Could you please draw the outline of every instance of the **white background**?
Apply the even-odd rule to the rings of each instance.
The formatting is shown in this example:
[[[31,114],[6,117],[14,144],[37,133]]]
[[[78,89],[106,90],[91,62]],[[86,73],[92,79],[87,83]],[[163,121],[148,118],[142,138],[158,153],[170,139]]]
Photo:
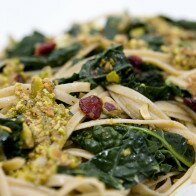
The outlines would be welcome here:
[[[131,14],[142,15],[166,14],[174,17],[183,18],[196,19],[196,0],[0,0],[0,48],[5,45],[8,35],[12,35],[16,38],[19,38],[24,35],[30,32],[34,29],[38,29],[47,34],[56,35],[62,32],[74,21],[84,21],[90,19],[95,16],[110,12],[118,12],[128,10]]]

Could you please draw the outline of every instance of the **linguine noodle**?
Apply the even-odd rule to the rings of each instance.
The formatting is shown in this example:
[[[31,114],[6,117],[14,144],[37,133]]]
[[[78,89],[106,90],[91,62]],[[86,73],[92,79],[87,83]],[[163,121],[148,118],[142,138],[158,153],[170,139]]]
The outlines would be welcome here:
[[[62,62],[55,69],[52,63],[46,64],[51,66],[50,71],[40,68],[36,70],[25,70],[26,63],[16,61],[20,55],[14,58],[6,54],[2,60],[7,63],[0,77],[0,119],[11,119],[15,121],[22,116],[22,135],[24,147],[31,150],[27,156],[17,156],[9,158],[3,148],[4,142],[0,135],[0,195],[5,196],[17,195],[60,196],[116,196],[139,195],[170,195],[189,179],[196,184],[195,176],[196,172],[195,162],[182,171],[176,170],[161,175],[154,179],[145,179],[132,186],[120,189],[109,186],[96,176],[63,174],[57,172],[58,165],[62,165],[71,169],[78,168],[81,164],[93,159],[97,155],[73,142],[72,135],[100,126],[107,126],[122,125],[146,127],[155,131],[160,129],[164,132],[177,134],[181,136],[196,150],[196,114],[192,106],[186,104],[182,96],[176,95],[171,98],[154,100],[147,96],[136,88],[120,83],[128,76],[124,75],[119,79],[118,71],[112,72],[115,65],[111,56],[104,59],[99,62],[100,54],[105,54],[107,49],[115,44],[120,44],[124,46],[123,56],[138,58],[144,65],[150,65],[163,74],[166,83],[170,83],[189,92],[195,101],[195,87],[196,59],[194,55],[195,47],[191,46],[192,53],[178,47],[176,43],[185,40],[190,43],[195,42],[195,31],[171,24],[159,17],[147,18],[141,18],[144,24],[151,25],[157,33],[165,39],[165,45],[161,45],[159,50],[150,47],[149,43],[139,35],[144,32],[144,26],[129,31],[129,35],[125,36],[124,31],[127,22],[133,18],[125,14],[122,17],[120,29],[112,39],[102,34],[105,30],[94,21],[80,25],[80,30],[78,34],[73,30],[63,36],[65,41],[52,38],[56,45],[66,46],[70,43],[78,43],[82,45],[79,52],[70,57],[66,62]],[[102,110],[99,117],[90,119],[81,106],[81,100],[94,96],[105,104],[104,100],[110,100],[118,110],[114,115]],[[84,66],[88,67],[94,61],[98,69],[91,71],[88,77],[78,79],[83,73]],[[14,131],[7,126],[0,123],[0,131],[11,135]],[[94,78],[92,74],[97,74],[106,65],[104,72]],[[100,79],[106,73],[107,82],[103,83]],[[189,61],[185,58],[187,53],[193,60]],[[9,74],[5,75],[7,69],[13,67]],[[13,80],[16,76],[24,81]],[[24,70],[19,71],[21,63]],[[78,76],[72,81],[73,74]],[[182,55],[175,53],[185,51]],[[94,35],[88,32],[95,30]],[[166,28],[165,32],[159,29]],[[114,75],[110,77],[111,71]],[[69,34],[74,31],[74,35]],[[105,63],[107,58],[109,63]],[[175,29],[176,34],[172,33]],[[185,61],[187,66],[183,65]]]

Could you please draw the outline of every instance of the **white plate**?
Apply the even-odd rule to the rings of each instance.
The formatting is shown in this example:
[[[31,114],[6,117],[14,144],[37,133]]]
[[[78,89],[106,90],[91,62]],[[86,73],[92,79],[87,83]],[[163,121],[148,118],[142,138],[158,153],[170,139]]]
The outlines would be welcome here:
[[[191,184],[193,183],[189,180],[187,180],[184,184],[179,187],[171,196],[196,196],[196,184]]]

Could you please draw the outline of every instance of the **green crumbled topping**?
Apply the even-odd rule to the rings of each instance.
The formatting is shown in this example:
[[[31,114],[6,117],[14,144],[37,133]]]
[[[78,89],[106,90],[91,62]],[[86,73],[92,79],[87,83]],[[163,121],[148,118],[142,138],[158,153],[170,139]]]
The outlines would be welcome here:
[[[42,184],[46,182],[51,175],[55,173],[56,168],[59,163],[73,167],[77,166],[80,162],[80,159],[70,155],[63,152],[62,149],[66,141],[67,141],[66,128],[67,123],[70,117],[69,111],[63,104],[59,104],[55,101],[54,86],[50,80],[46,79],[42,80],[42,79],[38,77],[34,77],[32,82],[30,94],[24,91],[21,87],[21,85],[17,85],[15,91],[16,96],[20,98],[19,102],[7,112],[7,116],[12,118],[20,114],[24,118],[23,129],[21,136],[24,142],[24,146],[28,147],[32,149],[28,155],[27,161],[25,165],[20,169],[16,171],[10,173],[10,175],[28,180],[38,184]]]
[[[111,82],[118,83],[120,82],[120,78],[118,74],[117,75],[116,71],[112,71],[108,74],[107,74],[106,78],[108,82],[110,82],[113,83]]]
[[[37,93],[40,91],[44,88],[42,81],[43,80],[39,77],[34,77],[32,81],[31,88],[31,93],[32,97],[36,97]]]

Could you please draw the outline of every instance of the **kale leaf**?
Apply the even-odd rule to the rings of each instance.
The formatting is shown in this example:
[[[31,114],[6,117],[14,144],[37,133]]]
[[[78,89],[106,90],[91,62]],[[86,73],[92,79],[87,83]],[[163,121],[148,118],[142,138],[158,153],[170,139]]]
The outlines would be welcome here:
[[[53,81],[55,82],[53,83],[60,84],[72,83],[72,82],[80,80],[79,75],[80,74],[74,73],[73,75],[67,78],[61,78]]]
[[[44,42],[45,38],[45,36],[44,35],[36,31],[32,33],[34,34],[25,37],[12,48],[11,49],[7,49],[6,54],[8,58],[15,57],[26,56],[30,56],[34,54],[35,45],[39,43]]]
[[[34,53],[36,44],[44,42],[46,38],[45,36],[38,32],[33,32],[33,34],[25,37],[12,48],[6,50],[6,54],[8,58],[17,57],[19,58],[20,62],[24,64],[24,69],[25,71],[42,69],[44,67],[50,65],[48,66],[55,67],[60,66],[62,65],[74,56],[76,55],[79,50],[80,50],[81,46],[79,43],[74,43],[68,46],[61,48],[57,48],[53,50],[50,54],[43,56],[35,56]]]
[[[124,72],[129,72],[127,71],[132,70],[132,65],[129,63],[122,50],[122,46],[118,45],[115,45],[102,52],[97,55],[92,59],[87,61],[82,67],[78,75],[74,73],[72,77],[58,79],[56,82],[60,84],[76,81],[87,81],[91,83],[91,84],[95,86],[98,85],[102,85],[104,86],[109,83],[107,82],[106,77],[109,72],[114,71],[119,75],[123,75]],[[108,62],[110,66],[108,71],[105,67]],[[111,66],[111,60],[113,64]],[[100,64],[104,63],[103,64],[103,65]],[[122,73],[122,74],[119,73],[123,72]]]
[[[127,130],[120,126],[116,126],[114,130],[114,128],[109,126],[105,127],[99,126],[95,126],[95,127],[84,130],[78,134],[77,132],[72,135],[71,140],[75,143],[79,145],[83,148],[95,154],[96,154],[108,148],[119,146],[124,133],[126,133]]]
[[[67,47],[61,48],[55,50],[49,55],[48,60],[48,64],[52,66],[60,66],[62,65],[74,56],[75,56],[81,47],[81,45],[77,43],[75,43]]]
[[[162,44],[163,46],[165,42],[164,41],[163,37],[162,37],[159,35],[144,34],[141,38],[142,39],[147,42],[149,47],[153,50],[158,51],[160,51]]]
[[[187,147],[191,147],[192,150],[193,148],[189,145],[188,145],[185,138],[184,138],[180,135],[174,133],[166,132],[165,132],[161,130],[152,130],[148,128],[144,127],[133,126],[127,125],[117,125],[113,126],[96,126],[79,132],[75,132],[71,137],[72,141],[78,144],[87,150],[93,153],[98,153],[105,149],[118,146],[122,143],[125,137],[127,140],[127,133],[130,137],[129,133],[134,134],[139,131],[141,134],[141,132],[146,134],[150,140],[154,139],[155,138],[159,140],[164,146],[166,148],[171,151],[175,157],[180,157],[180,155],[184,155],[185,152],[185,159],[178,158],[180,159],[184,165],[189,166],[194,162],[194,154],[190,155],[190,149]],[[172,150],[173,147],[178,152],[174,152],[175,150]]]
[[[23,65],[24,65],[24,69],[25,71],[36,70],[41,69],[46,66],[48,65],[47,62],[47,58],[45,57],[29,56],[31,57],[27,56],[25,57],[20,57],[20,60]]]
[[[93,88],[94,86],[101,85],[104,87],[113,82],[107,81],[107,75],[113,71],[119,76],[119,81],[116,82],[131,88],[139,92],[153,101],[162,100],[168,100],[172,99],[176,96],[187,97],[191,96],[189,92],[178,87],[166,81],[163,74],[159,69],[152,65],[143,62],[139,68],[131,65],[122,51],[122,47],[117,45],[111,47],[105,51],[99,54],[94,58],[86,62],[82,67],[79,74],[75,74],[68,78],[62,78],[55,81],[60,84],[76,81],[86,81],[91,83]],[[109,64],[109,70],[106,68]]]
[[[63,65],[66,62],[71,58],[76,55],[79,50],[80,50],[81,46],[80,44],[75,43],[73,44],[63,48],[56,49],[49,54],[48,56],[40,57],[34,56],[30,56],[20,57],[21,62],[24,64],[25,68],[25,70],[34,70],[41,69],[46,66],[49,65],[52,67],[55,67]]]
[[[106,185],[117,189],[128,188],[147,179],[155,179],[159,176],[175,170],[184,171],[194,163],[195,154],[193,147],[188,144],[186,139],[181,136],[180,135],[160,130],[150,130],[149,128],[126,125],[116,125],[114,126],[98,126],[74,133],[72,136],[72,141],[87,150],[96,154],[93,158],[86,162],[81,164],[79,168],[74,169],[70,169],[63,166],[59,166],[58,171],[60,173],[64,173],[74,175],[94,176],[98,178],[106,184]]]
[[[111,39],[113,39],[115,35],[117,35],[119,33],[119,29],[118,27],[121,21],[122,21],[121,17],[115,16],[109,16],[107,19],[104,29],[103,34],[106,38]]]
[[[117,34],[123,34],[130,38],[130,31],[135,29],[138,28],[143,28],[145,34],[150,33],[152,30],[150,26],[148,24],[141,20],[137,18],[129,19],[130,18],[126,16],[128,15],[125,15],[121,16],[110,16],[108,17],[103,31],[103,35],[107,38],[109,39],[113,39]]]
[[[186,90],[182,89],[175,85],[169,82],[165,81],[161,72],[154,71],[152,70],[153,71],[144,72],[140,74],[136,74],[135,77],[124,77],[124,78],[121,82],[122,85],[129,87],[139,92],[143,95],[147,97],[151,100],[153,101],[162,100],[172,100],[175,96],[186,97],[191,97],[191,94]]]
[[[2,151],[8,159],[11,158],[18,156],[20,156],[24,157],[28,154],[26,153],[30,150],[22,149],[21,130],[22,132],[22,120],[20,119],[5,119],[0,118],[0,148],[1,148],[0,152]],[[10,132],[6,131],[5,129],[8,129],[12,131]],[[0,156],[1,158],[1,154]]]
[[[130,32],[134,30],[135,29],[142,28],[144,32],[140,37],[137,38],[144,40],[152,50],[159,51],[160,51],[161,46],[164,45],[165,41],[163,37],[155,31],[155,30],[152,26],[145,22],[137,18],[129,19],[128,19],[125,14],[124,16],[110,16],[108,17],[103,31],[103,35],[107,38],[109,39],[113,39],[117,34],[123,34],[129,38],[136,38],[131,36]],[[125,22],[126,20],[126,24]]]
[[[195,21],[183,20],[175,20],[167,16],[161,15],[160,18],[161,18],[167,22],[172,23],[170,24],[175,25],[181,27],[185,29],[189,29],[190,30],[196,31],[196,23]]]
[[[69,33],[71,36],[76,37],[78,35],[80,35],[78,34],[82,31],[81,30],[80,24],[73,24],[69,30],[66,32]]]
[[[132,66],[129,63],[122,50],[122,47],[118,45],[117,46],[113,46],[108,49],[105,51],[97,55],[95,58],[88,61],[83,65],[80,71],[79,76],[80,80],[85,80],[91,82],[91,83],[97,85],[97,84],[101,85],[100,84],[106,85],[104,84],[107,83],[106,77],[109,72],[114,71],[117,73],[119,73],[123,70],[130,68],[131,70]],[[109,66],[110,66],[108,71],[106,68],[107,62]],[[103,61],[103,65],[101,65],[102,63]]]

